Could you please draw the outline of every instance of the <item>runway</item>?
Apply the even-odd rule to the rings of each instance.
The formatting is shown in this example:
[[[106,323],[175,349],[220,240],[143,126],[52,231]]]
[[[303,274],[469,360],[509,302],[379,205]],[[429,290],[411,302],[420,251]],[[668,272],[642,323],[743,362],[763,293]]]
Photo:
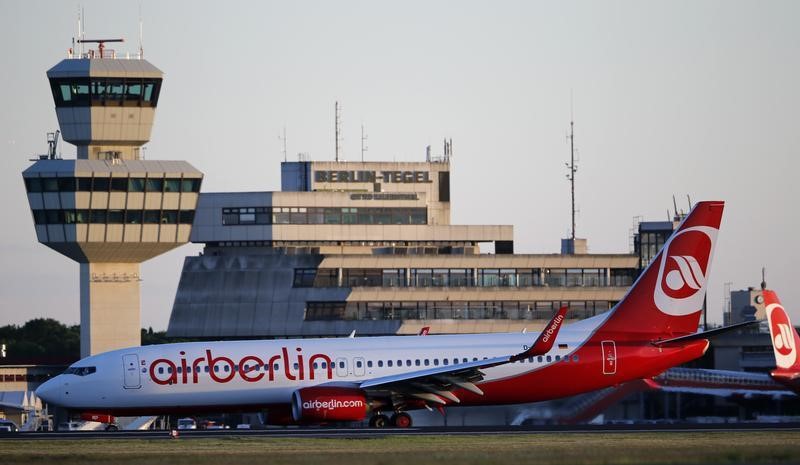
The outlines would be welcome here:
[[[800,423],[738,423],[736,424],[671,424],[617,425],[539,426],[438,427],[384,428],[293,427],[245,430],[182,430],[178,432],[180,439],[201,439],[227,437],[254,438],[322,438],[341,439],[378,438],[392,436],[493,435],[555,434],[623,434],[660,432],[664,433],[677,432],[719,432],[778,431],[787,432],[800,431]],[[29,440],[136,439],[171,440],[170,432],[163,430],[145,431],[118,431],[114,432],[98,431],[42,432],[0,433],[0,441]]]

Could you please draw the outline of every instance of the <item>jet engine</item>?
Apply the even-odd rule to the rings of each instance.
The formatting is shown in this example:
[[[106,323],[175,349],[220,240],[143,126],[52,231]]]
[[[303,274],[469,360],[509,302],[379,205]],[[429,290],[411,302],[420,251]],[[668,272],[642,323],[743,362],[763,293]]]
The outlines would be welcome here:
[[[319,387],[300,388],[292,394],[292,417],[296,422],[309,423],[317,423],[337,421],[360,421],[366,418],[369,409],[369,405],[364,391],[359,389],[339,387]]]

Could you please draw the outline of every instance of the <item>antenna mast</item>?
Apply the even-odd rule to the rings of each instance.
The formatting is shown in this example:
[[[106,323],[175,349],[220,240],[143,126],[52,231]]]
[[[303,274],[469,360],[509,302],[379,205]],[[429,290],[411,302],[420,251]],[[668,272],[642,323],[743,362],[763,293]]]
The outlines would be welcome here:
[[[571,117],[570,126],[570,133],[568,136],[570,143],[570,163],[564,163],[568,169],[568,173],[565,177],[570,181],[571,187],[571,223],[572,227],[571,232],[571,238],[574,244],[576,236],[576,223],[575,218],[576,214],[575,199],[575,174],[577,171],[577,167],[575,163],[574,138],[574,122]]]
[[[364,155],[368,148],[366,144],[368,137],[365,132],[365,128],[363,122],[361,125],[361,161],[364,162]]]
[[[142,5],[140,1],[139,8],[139,59],[143,59],[143,31],[142,10]]]
[[[335,101],[335,161],[339,162],[341,146],[341,109],[338,101]]]
[[[281,140],[282,144],[282,153],[284,158],[284,162],[287,162],[287,141],[286,132],[286,128],[284,125],[283,129],[282,136],[279,135],[279,140]]]

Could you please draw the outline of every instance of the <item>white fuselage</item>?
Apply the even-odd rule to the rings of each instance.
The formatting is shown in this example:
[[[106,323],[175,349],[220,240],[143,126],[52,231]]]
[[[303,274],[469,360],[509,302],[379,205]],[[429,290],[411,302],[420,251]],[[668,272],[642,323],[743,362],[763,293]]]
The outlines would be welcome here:
[[[37,392],[46,401],[72,409],[124,409],[252,406],[289,403],[293,392],[299,388],[322,384],[354,386],[365,380],[523,352],[536,338],[536,333],[427,336],[406,336],[181,343],[123,349],[89,357],[75,363],[67,373],[60,375],[41,386]],[[553,349],[546,355],[483,370],[487,381],[511,377],[562,361],[588,338],[590,331],[571,331],[566,326],[559,335]],[[82,369],[94,367],[92,374]]]

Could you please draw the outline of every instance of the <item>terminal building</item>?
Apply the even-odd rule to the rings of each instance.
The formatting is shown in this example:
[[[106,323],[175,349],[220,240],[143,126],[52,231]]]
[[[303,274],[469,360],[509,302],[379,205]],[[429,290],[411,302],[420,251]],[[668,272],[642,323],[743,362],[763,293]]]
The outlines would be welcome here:
[[[639,271],[639,258],[633,254],[515,254],[513,225],[455,225],[451,223],[450,166],[451,144],[445,141],[443,155],[420,162],[338,162],[304,161],[281,163],[281,191],[200,193],[190,242],[205,244],[199,256],[186,257],[168,328],[168,336],[197,338],[345,336],[355,331],[357,335],[416,334],[425,326],[434,334],[539,330],[561,305],[569,305],[571,319],[580,319],[607,311],[622,298]]]

